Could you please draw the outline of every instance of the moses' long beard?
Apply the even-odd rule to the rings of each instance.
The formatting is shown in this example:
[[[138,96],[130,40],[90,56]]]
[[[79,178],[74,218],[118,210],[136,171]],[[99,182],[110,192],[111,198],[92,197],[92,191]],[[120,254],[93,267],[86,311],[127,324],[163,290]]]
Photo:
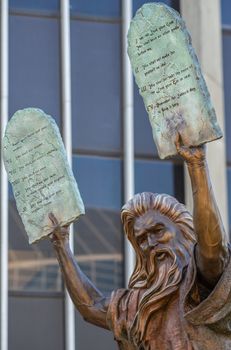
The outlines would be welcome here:
[[[164,248],[162,249],[158,249],[150,254],[149,260],[147,263],[147,289],[140,299],[136,316],[131,329],[131,336],[137,345],[141,342],[145,335],[148,323],[152,315],[168,302],[173,293],[178,289],[183,276],[183,266],[181,257],[183,255],[181,250],[178,255],[171,248]]]

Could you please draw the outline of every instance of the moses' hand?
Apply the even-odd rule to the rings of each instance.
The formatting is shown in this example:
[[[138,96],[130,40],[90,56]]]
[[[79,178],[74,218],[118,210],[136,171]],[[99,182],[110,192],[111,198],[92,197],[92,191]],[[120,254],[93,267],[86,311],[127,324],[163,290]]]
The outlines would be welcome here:
[[[182,140],[179,134],[178,134],[176,139],[175,144],[178,154],[186,161],[188,165],[193,164],[191,165],[196,164],[200,165],[204,163],[206,157],[205,152],[205,145],[204,145],[189,147],[182,144]]]
[[[53,213],[49,213],[48,215],[50,220],[51,220],[53,228],[53,230],[51,234],[49,236],[52,242],[52,243],[56,244],[59,242],[64,242],[69,240],[69,225],[61,227],[58,222],[57,218],[55,217]]]

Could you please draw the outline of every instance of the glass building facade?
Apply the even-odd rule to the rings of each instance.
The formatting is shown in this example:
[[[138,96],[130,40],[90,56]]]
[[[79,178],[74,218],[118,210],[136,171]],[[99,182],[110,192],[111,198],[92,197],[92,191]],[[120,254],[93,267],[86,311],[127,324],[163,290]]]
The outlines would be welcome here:
[[[114,289],[123,287],[125,283],[124,262],[124,236],[120,218],[120,209],[124,202],[124,170],[123,107],[123,69],[121,60],[122,42],[122,5],[120,0],[70,0],[70,9],[72,117],[72,166],[86,209],[86,215],[80,218],[74,225],[74,242],[75,254],[81,268],[103,293],[108,294]],[[25,230],[17,211],[11,188],[9,188],[9,248],[8,275],[9,279],[8,338],[8,350],[48,349],[65,350],[65,327],[66,317],[64,303],[65,297],[64,286],[53,250],[49,242],[45,241],[29,246]],[[9,0],[9,116],[19,109],[30,107],[37,107],[54,117],[62,133],[64,121],[62,113],[61,92],[63,82],[61,76],[60,15],[60,0]],[[135,192],[147,191],[171,194],[184,203],[184,171],[182,161],[178,159],[168,160],[159,160],[152,136],[151,129],[145,109],[137,88],[134,83],[134,158]],[[229,118],[231,111],[230,63],[231,53],[231,12],[229,0],[222,0],[222,17],[224,81],[227,143],[227,159],[228,179],[231,184],[231,160],[230,145],[231,125]],[[76,349],[117,349],[111,333],[85,323],[76,311],[75,322]],[[133,14],[146,1],[133,0]],[[180,11],[179,1],[165,1],[165,3]],[[228,185],[229,196],[231,199],[231,186]]]

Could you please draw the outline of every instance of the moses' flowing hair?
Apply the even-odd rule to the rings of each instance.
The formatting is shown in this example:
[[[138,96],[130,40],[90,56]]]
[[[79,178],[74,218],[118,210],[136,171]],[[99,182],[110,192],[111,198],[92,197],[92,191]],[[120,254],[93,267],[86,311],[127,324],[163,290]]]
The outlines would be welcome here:
[[[147,275],[140,250],[134,236],[134,222],[136,218],[141,216],[149,210],[154,210],[167,217],[180,229],[185,239],[191,243],[196,241],[194,232],[192,216],[191,215],[183,204],[179,203],[174,197],[166,194],[156,194],[148,192],[143,192],[134,196],[128,203],[123,206],[121,213],[121,217],[125,232],[128,238],[132,244],[136,252],[136,263],[135,268],[130,278],[129,287],[134,287],[139,288],[145,286]],[[183,246],[186,243],[182,242]]]
[[[138,304],[138,309],[134,320],[129,332],[131,338],[138,347],[144,339],[152,315],[166,305],[170,298],[178,289],[183,277],[183,267],[179,261],[179,256],[185,255],[190,256],[195,239],[193,225],[192,217],[183,204],[181,204],[174,198],[165,194],[156,194],[146,192],[135,195],[122,209],[122,220],[127,237],[131,242],[136,252],[136,265],[129,282],[129,287],[146,289]],[[159,252],[165,252],[170,259],[168,257],[163,263],[156,267],[155,265],[154,256],[151,265],[152,274],[148,275],[144,258],[134,236],[134,222],[136,218],[146,213],[149,210],[154,210],[167,217],[179,228],[182,234],[182,240],[179,246],[176,247],[174,252],[169,246],[159,248]],[[148,283],[150,276],[154,276],[155,272],[155,277],[151,284]],[[187,265],[187,257],[185,262]]]

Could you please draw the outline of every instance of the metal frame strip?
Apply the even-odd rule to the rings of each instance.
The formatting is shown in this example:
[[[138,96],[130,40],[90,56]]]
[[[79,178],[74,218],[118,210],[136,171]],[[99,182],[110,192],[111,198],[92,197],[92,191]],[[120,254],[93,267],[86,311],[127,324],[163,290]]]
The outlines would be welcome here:
[[[123,78],[123,125],[124,133],[123,137],[124,145],[124,198],[125,202],[132,198],[134,194],[134,127],[133,106],[134,102],[133,93],[133,79],[130,62],[127,53],[127,34],[132,16],[132,0],[122,0],[122,56]],[[130,243],[125,237],[125,282],[127,286],[131,274],[133,270],[135,258],[134,252]]]
[[[63,135],[65,147],[67,152],[67,156],[70,166],[72,165],[72,124],[71,119],[72,115],[71,108],[71,60],[70,27],[70,5],[69,0],[61,0],[60,4],[61,20],[61,56],[62,78],[62,109]],[[66,290],[65,297],[65,350],[75,350],[75,309],[73,304]],[[73,252],[74,250],[73,228],[71,228],[70,237],[70,245]]]

